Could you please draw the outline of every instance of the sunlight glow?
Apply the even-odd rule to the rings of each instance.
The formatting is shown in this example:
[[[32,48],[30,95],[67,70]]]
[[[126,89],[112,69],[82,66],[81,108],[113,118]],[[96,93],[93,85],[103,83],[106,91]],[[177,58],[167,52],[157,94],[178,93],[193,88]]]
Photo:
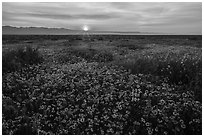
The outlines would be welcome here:
[[[84,25],[83,28],[84,31],[88,31],[89,30],[88,26]]]

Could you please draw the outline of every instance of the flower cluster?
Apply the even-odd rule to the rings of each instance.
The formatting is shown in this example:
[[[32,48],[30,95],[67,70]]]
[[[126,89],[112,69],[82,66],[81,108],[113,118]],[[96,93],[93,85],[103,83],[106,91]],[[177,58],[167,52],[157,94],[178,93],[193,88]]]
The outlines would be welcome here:
[[[187,87],[185,90],[193,90],[195,95],[196,99],[197,100],[201,101],[202,83],[202,50],[199,48],[191,47],[187,47],[163,46],[153,45],[155,46],[149,45],[149,48],[138,52],[137,51],[131,52],[129,52],[124,58],[123,56],[121,60],[119,60],[117,64],[131,71],[131,73],[136,74],[140,73],[145,74],[150,74],[154,76],[157,76],[161,78],[167,78],[169,83],[171,84],[175,84],[180,86]]]
[[[138,74],[133,74],[117,66],[100,65],[96,62],[88,63],[85,61],[73,64],[44,64],[34,65],[8,74],[3,76],[3,81],[2,85],[3,91],[3,111],[2,120],[3,134],[201,134],[202,120],[202,107],[200,102],[194,100],[193,91],[179,91],[174,87],[170,85],[165,81],[155,84],[148,80],[148,75]]]

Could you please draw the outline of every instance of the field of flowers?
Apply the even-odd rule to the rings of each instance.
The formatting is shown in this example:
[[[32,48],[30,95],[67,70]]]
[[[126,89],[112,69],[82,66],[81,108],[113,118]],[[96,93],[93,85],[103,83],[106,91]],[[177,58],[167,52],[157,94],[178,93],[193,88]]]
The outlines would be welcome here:
[[[202,134],[202,98],[199,97],[202,95],[202,79],[201,48],[191,47],[179,47],[147,45],[145,48],[136,48],[124,46],[116,47],[110,48],[111,42],[107,51],[105,48],[95,47],[92,50],[88,49],[83,50],[70,47],[42,48],[35,55],[42,54],[43,61],[27,64],[17,69],[3,72],[2,79],[2,130],[3,134],[15,134],[19,135],[26,134],[48,135],[52,134],[63,135],[69,134],[80,135],[88,135],[92,134],[103,135],[139,134],[146,135],[165,135],[169,134],[176,135],[195,134],[193,135]],[[17,53],[14,59],[18,58],[23,59]]]
[[[183,88],[185,88],[185,90],[191,90],[193,91],[197,101],[202,101],[202,53],[201,49],[193,47],[186,47],[180,46],[182,47],[167,46],[169,47],[154,46],[154,48],[151,47],[153,46],[149,46],[144,50],[130,52],[125,56],[125,59],[122,55],[122,59],[121,59],[115,63],[131,71],[131,73],[136,74],[140,73],[145,74],[150,74],[157,77],[157,76],[168,79],[168,83],[179,86]]]

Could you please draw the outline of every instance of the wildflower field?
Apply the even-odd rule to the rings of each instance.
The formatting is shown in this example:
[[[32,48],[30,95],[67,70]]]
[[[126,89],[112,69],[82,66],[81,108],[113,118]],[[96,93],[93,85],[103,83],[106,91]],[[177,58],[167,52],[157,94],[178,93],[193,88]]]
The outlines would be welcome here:
[[[2,133],[7,135],[10,134],[20,135],[24,134],[29,135],[65,135],[69,134],[74,135],[138,135],[202,135],[202,36],[140,36],[94,35],[88,40],[81,36],[9,36],[3,35],[2,58]]]

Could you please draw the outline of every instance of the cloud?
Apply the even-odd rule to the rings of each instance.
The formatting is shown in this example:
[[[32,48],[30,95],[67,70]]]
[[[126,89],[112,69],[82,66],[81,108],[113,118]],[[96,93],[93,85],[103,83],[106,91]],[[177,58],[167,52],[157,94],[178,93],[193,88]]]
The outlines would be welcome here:
[[[73,29],[78,29],[85,24],[91,26],[89,27],[95,30],[122,31],[151,31],[165,32],[182,33],[189,34],[195,31],[197,35],[202,33],[202,3],[196,2],[190,3],[186,2],[178,3],[180,2],[160,3],[156,2],[152,3],[148,2],[143,3],[139,2],[113,2],[109,3],[101,2],[94,3],[78,2],[72,2],[64,3],[66,2],[52,3],[20,3],[8,2],[10,3],[3,2],[2,7],[2,25],[25,26],[31,26],[54,27],[63,27]]]
[[[117,15],[109,14],[111,15],[103,14],[90,14],[92,15],[84,14],[78,14],[72,15],[74,14],[70,15],[72,14],[41,14],[31,13],[27,13],[28,16],[30,16],[42,18],[58,19],[86,19],[95,20],[99,20],[110,19],[120,17]]]

